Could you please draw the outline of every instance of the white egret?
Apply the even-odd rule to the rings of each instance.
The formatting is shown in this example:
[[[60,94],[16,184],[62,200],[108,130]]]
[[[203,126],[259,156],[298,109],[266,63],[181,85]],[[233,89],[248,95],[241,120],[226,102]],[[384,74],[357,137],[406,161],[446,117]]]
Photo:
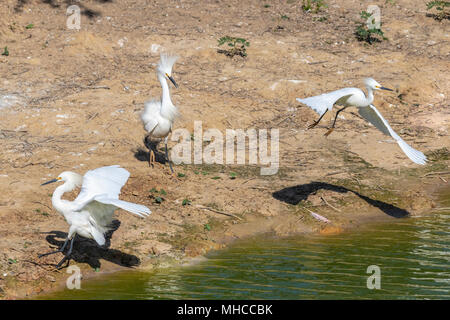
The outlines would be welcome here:
[[[59,250],[40,255],[41,257],[60,252],[63,252],[69,240],[71,240],[70,248],[64,258],[58,263],[57,268],[61,266],[63,262],[67,260],[71,254],[76,234],[86,238],[93,239],[101,246],[105,244],[105,239],[104,235],[108,230],[113,218],[114,211],[118,208],[120,208],[143,218],[149,215],[152,212],[146,207],[141,205],[119,200],[119,195],[121,189],[129,178],[130,173],[126,170],[117,165],[98,168],[89,171],[83,176],[76,173],[67,171],[60,174],[57,178],[44,183],[42,185],[60,181],[65,183],[56,188],[52,196],[52,205],[59,213],[63,215],[66,221],[70,226],[68,235],[63,245]],[[65,200],[61,198],[64,193],[69,192],[81,186],[81,191],[74,201]]]
[[[404,153],[415,163],[422,165],[426,164],[427,159],[424,154],[408,145],[401,137],[397,135],[380,113],[372,104],[374,97],[373,90],[383,90],[394,91],[380,85],[378,82],[371,78],[367,78],[363,80],[367,90],[367,97],[361,89],[357,88],[345,88],[319,95],[302,99],[297,98],[297,101],[307,105],[319,114],[320,118],[307,128],[311,129],[316,126],[327,112],[332,110],[334,104],[343,106],[343,108],[339,109],[336,114],[331,128],[325,134],[326,137],[334,130],[335,124],[339,113],[348,107],[357,107],[360,115],[369,122],[385,134],[391,136],[398,144]]]
[[[179,88],[172,76],[172,68],[178,57],[162,53],[156,71],[159,82],[160,81],[162,88],[162,95],[160,100],[151,100],[145,103],[145,108],[141,115],[141,119],[148,134],[147,138],[156,139],[156,143],[150,143],[150,150],[149,165],[153,166],[155,159],[155,154],[156,148],[161,139],[164,139],[165,145],[165,155],[169,164],[172,173],[174,172],[168,155],[168,149],[167,147],[168,137],[171,131],[174,120],[178,113],[177,107],[173,105],[170,96],[169,87],[166,79],[170,80],[176,88]]]

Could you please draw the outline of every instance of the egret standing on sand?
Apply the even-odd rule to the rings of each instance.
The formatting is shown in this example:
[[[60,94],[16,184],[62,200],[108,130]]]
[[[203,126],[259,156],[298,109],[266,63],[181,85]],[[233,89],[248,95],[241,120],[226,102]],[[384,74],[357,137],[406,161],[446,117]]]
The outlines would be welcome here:
[[[298,101],[307,105],[319,114],[320,118],[307,128],[311,129],[316,126],[327,112],[332,110],[333,105],[340,105],[344,108],[338,109],[331,128],[325,134],[327,137],[334,129],[339,113],[348,107],[357,107],[360,115],[369,122],[385,134],[390,136],[395,139],[398,144],[403,151],[411,160],[417,164],[424,165],[427,160],[426,156],[421,152],[408,145],[401,137],[397,135],[380,113],[372,104],[374,97],[373,90],[383,90],[394,91],[381,86],[378,82],[371,78],[367,78],[363,80],[367,90],[367,97],[361,89],[357,88],[345,88],[331,92],[303,99],[297,98]]]
[[[166,79],[169,79],[177,89],[178,86],[172,76],[172,68],[178,57],[165,54],[161,54],[160,57],[156,72],[162,87],[162,95],[160,100],[152,100],[145,103],[145,107],[143,112],[141,115],[141,119],[148,134],[147,138],[151,140],[149,144],[150,154],[149,163],[152,167],[155,160],[155,154],[156,148],[161,139],[164,139],[165,145],[165,155],[170,167],[172,173],[174,172],[168,155],[168,149],[167,145],[169,133],[171,132],[174,120],[178,113],[177,109],[173,104],[170,97],[169,86]],[[156,144],[154,141],[156,138]]]
[[[59,250],[40,255],[40,257],[60,252],[63,252],[69,240],[71,240],[70,248],[64,258],[58,263],[57,268],[61,266],[63,262],[67,260],[71,254],[76,234],[86,238],[93,239],[101,246],[105,244],[105,239],[104,234],[108,231],[112,221],[115,210],[120,208],[143,218],[149,215],[152,212],[145,206],[120,200],[118,198],[121,189],[129,178],[129,172],[117,165],[98,168],[89,171],[83,176],[76,173],[67,171],[60,174],[57,178],[44,183],[42,185],[60,181],[65,183],[56,188],[52,196],[52,205],[59,213],[63,215],[66,221],[70,226],[68,235],[63,245]],[[81,191],[74,201],[60,199],[64,193],[69,192],[81,186]]]

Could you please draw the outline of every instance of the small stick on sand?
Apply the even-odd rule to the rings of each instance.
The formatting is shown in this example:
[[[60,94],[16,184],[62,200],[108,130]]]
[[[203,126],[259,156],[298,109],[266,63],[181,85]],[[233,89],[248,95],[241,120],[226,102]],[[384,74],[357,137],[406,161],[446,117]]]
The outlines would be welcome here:
[[[425,177],[433,175],[441,175],[450,174],[450,171],[445,171],[441,172],[431,172],[426,174],[420,177]]]
[[[322,199],[324,203],[333,209],[338,212],[340,212],[342,211],[336,208],[330,204],[321,196],[320,198]]]
[[[239,220],[241,220],[243,219],[233,214],[221,211],[208,207],[200,205],[197,205],[195,206],[201,209],[207,210],[220,214],[228,216],[233,217]]]

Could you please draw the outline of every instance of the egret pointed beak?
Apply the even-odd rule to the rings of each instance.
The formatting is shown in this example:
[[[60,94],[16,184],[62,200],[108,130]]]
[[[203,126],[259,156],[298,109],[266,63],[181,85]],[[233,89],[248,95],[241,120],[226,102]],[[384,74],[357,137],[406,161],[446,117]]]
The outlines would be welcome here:
[[[385,87],[381,87],[378,89],[390,91],[395,91],[393,90]]]
[[[172,78],[174,77],[168,76],[167,76],[170,81],[172,82],[176,89],[177,87],[178,89],[178,86],[174,79]]]
[[[41,184],[41,186],[42,186],[52,183],[57,182],[60,180],[56,179],[53,179],[51,180]]]

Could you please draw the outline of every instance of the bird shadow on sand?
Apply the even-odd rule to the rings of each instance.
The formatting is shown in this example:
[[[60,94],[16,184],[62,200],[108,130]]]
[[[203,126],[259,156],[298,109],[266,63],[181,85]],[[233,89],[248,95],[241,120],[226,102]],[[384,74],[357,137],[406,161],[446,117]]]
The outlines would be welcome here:
[[[57,0],[40,0],[39,2],[43,4],[47,5],[54,9],[64,7],[64,9],[74,4],[75,4],[80,8],[80,13],[90,19],[101,16],[102,14],[101,12],[90,8],[83,4],[78,1],[76,3],[72,0],[65,0],[61,1]],[[17,0],[17,1],[14,7],[15,12],[23,12],[26,5],[34,1],[31,0]],[[95,0],[93,1],[105,5],[114,1],[112,0]]]
[[[154,150],[155,154],[155,161],[159,163],[164,164],[166,163],[166,160],[165,153],[158,150],[157,146],[158,148],[159,141],[152,141],[146,137],[143,142],[147,149],[146,151],[143,147],[139,147],[133,150],[134,156],[137,160],[142,161],[149,162],[150,156],[150,149]]]
[[[150,153],[150,152],[141,147],[138,148],[133,150],[134,156],[137,160],[149,163]],[[155,153],[155,161],[161,164],[165,164],[166,162],[165,154],[163,152],[157,151]]]
[[[356,195],[371,205],[379,209],[391,217],[400,218],[408,216],[409,212],[406,210],[385,202],[369,198],[355,191],[344,187],[322,182],[311,182],[311,183],[290,187],[277,191],[272,194],[274,198],[292,205],[297,205],[301,201],[307,199],[310,194],[313,194],[322,189],[340,193],[345,193],[350,192]]]
[[[78,235],[76,236],[70,260],[80,263],[86,263],[95,269],[101,267],[100,259],[103,259],[124,267],[133,267],[140,264],[140,259],[133,255],[127,254],[115,249],[109,249],[111,242],[110,242],[112,234],[120,227],[120,221],[114,220],[112,223],[111,230],[106,233],[105,237],[106,241],[104,246],[100,247],[94,240],[85,238]],[[47,242],[56,247],[55,249],[61,248],[67,236],[67,232],[57,231],[50,231],[46,237]],[[63,255],[64,254],[58,253],[58,258],[62,259]],[[69,264],[65,263],[63,266]]]

